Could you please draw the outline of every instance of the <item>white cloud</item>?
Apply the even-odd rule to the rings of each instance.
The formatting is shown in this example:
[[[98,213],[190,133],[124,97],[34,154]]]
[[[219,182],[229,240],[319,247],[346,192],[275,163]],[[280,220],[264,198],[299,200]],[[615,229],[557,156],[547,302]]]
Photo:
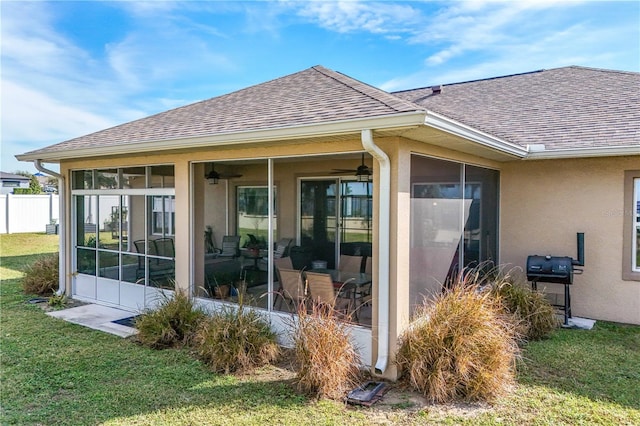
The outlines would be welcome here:
[[[632,17],[626,22],[604,22],[599,20],[597,9],[590,9],[591,3],[569,2],[481,2],[456,2],[442,9],[430,19],[434,23],[415,33],[410,42],[435,47],[435,51],[425,58],[422,69],[384,82],[380,87],[389,91],[399,90],[436,84],[443,84],[571,65],[637,70],[638,46],[637,40],[633,51],[633,41],[638,39],[637,23]]]
[[[170,14],[164,21],[152,16],[112,42],[101,51],[88,52],[57,30],[57,5],[40,2],[2,2],[2,165],[13,169],[12,164],[22,167],[12,156],[95,131],[193,101],[184,99],[185,93],[180,93],[177,99],[171,99],[165,90],[161,99],[149,99],[149,95],[159,89],[181,85],[176,82],[210,73],[211,69],[233,71],[234,65],[226,57],[213,51],[202,38],[190,33],[194,30],[181,17]],[[142,18],[152,10],[132,3],[137,12],[130,16]],[[196,33],[210,37],[215,33],[214,28],[205,33],[201,27]],[[152,7],[168,8],[169,3]]]
[[[302,17],[309,19],[326,29],[341,33],[346,33],[356,31],[364,31],[376,34],[399,33],[407,32],[412,25],[420,21],[421,12],[409,4],[398,4],[383,2],[333,1],[328,2],[322,1],[312,1],[301,4],[297,2],[289,3],[295,7],[299,7],[298,14]]]
[[[34,141],[59,141],[72,136],[85,134],[115,125],[115,121],[75,107],[62,102],[43,93],[6,80],[2,84],[3,110],[2,118],[3,122],[2,135],[4,139],[30,145]]]

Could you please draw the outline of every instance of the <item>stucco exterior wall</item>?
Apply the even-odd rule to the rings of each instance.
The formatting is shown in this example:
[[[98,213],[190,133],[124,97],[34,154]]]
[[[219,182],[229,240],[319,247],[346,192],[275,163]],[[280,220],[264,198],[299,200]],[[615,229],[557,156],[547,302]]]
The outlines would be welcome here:
[[[623,252],[623,220],[631,220],[630,215],[624,215],[624,170],[640,169],[640,156],[602,158],[511,162],[502,166],[501,185],[500,262],[524,268],[527,256],[532,254],[576,257],[576,232],[585,232],[585,258],[584,275],[575,275],[571,293],[573,315],[583,317],[627,323],[640,324],[640,281],[623,281],[622,276],[622,256],[630,255]],[[545,284],[550,291],[561,292],[562,286],[551,284]]]

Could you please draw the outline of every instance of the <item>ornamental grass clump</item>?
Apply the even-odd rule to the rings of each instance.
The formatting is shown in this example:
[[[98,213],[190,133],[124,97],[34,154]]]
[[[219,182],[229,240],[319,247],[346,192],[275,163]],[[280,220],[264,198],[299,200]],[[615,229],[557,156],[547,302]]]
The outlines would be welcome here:
[[[233,372],[240,372],[245,371],[274,362],[279,358],[280,350],[275,334],[262,314],[254,310],[245,308],[242,304],[238,306],[224,306],[201,323],[196,333],[194,344],[197,355],[215,371],[227,374]]]
[[[46,296],[51,295],[57,290],[59,283],[59,255],[56,253],[43,256],[39,258],[32,264],[27,266],[25,272],[23,279],[23,289],[26,294],[34,294]]]
[[[529,340],[539,340],[549,336],[552,331],[558,327],[558,320],[555,314],[555,310],[549,301],[545,298],[543,293],[531,290],[529,287],[518,283],[506,276],[495,281],[492,286],[491,293],[501,300],[506,311],[514,316],[514,320],[520,324],[520,332],[524,339]]]
[[[431,301],[425,301],[416,311],[410,325],[401,337],[401,345],[396,359],[406,381],[432,401],[442,403],[458,400],[481,401],[491,402],[505,393],[514,382],[515,362],[519,353],[517,330],[510,316],[506,315],[500,301],[491,294],[468,282],[459,282]]]
[[[357,352],[351,341],[347,322],[340,320],[339,314],[330,306],[325,304],[313,304],[308,310],[302,303],[297,310],[298,318],[293,322],[294,360],[297,386],[300,391],[318,398],[325,398],[338,400],[344,398],[347,392],[352,389],[358,380],[360,369],[360,360]]]
[[[206,314],[200,309],[195,307],[192,299],[183,292],[176,292],[173,298],[167,297],[161,301],[159,308],[144,313],[136,319],[135,326],[139,332],[136,337],[139,342],[146,346],[157,349],[173,347],[187,346],[191,344],[194,334],[200,322],[205,318]]]

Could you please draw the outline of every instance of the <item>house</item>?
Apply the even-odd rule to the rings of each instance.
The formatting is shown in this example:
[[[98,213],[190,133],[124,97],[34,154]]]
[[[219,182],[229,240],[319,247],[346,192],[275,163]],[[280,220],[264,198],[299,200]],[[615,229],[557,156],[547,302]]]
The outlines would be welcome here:
[[[0,194],[12,194],[15,188],[24,188],[28,189],[30,182],[30,178],[20,175],[2,172],[0,172]]]
[[[394,360],[399,338],[418,302],[440,291],[447,279],[464,268],[486,261],[524,267],[529,254],[575,255],[575,233],[585,233],[585,272],[575,277],[571,290],[573,315],[640,325],[640,210],[635,207],[640,199],[640,73],[569,67],[389,93],[319,65],[297,73],[17,156],[45,172],[44,162],[60,163],[63,262],[61,286],[74,298],[133,309],[154,305],[159,293],[186,290],[202,305],[212,309],[235,301],[236,289],[225,300],[215,289],[223,282],[245,279],[245,302],[268,313],[272,325],[285,341],[290,315],[288,304],[278,299],[277,269],[270,267],[281,253],[266,249],[284,237],[294,239],[288,251],[294,269],[341,269],[342,255],[362,256],[361,280],[348,280],[356,304],[360,302],[351,329],[365,363],[382,376],[394,379],[398,373]],[[243,251],[222,243],[224,235],[238,235],[242,247],[252,234],[268,242],[262,251]],[[214,245],[230,254],[224,257],[207,251]],[[203,234],[210,225],[213,244],[205,244]],[[562,293],[550,283],[547,292]]]

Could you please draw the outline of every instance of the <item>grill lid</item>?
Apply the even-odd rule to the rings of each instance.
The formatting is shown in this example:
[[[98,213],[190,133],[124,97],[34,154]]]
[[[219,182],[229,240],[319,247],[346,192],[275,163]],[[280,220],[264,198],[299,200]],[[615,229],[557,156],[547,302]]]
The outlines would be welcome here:
[[[531,281],[566,284],[573,284],[573,258],[564,256],[544,256],[534,255],[527,258],[527,279]]]

